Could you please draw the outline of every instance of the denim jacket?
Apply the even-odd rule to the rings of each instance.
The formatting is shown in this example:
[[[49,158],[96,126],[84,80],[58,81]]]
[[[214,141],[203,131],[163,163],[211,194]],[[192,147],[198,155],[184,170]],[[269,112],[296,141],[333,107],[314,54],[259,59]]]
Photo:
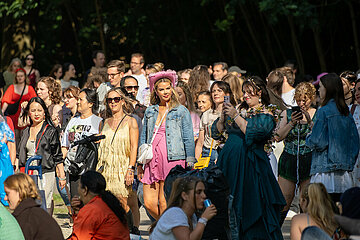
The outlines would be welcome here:
[[[339,170],[346,171],[352,171],[359,151],[359,137],[355,123],[351,114],[347,116],[341,115],[337,108],[335,101],[332,98],[328,103],[317,111],[316,119],[311,133],[307,136],[306,141],[307,146],[314,150],[312,154],[312,161],[310,175],[313,175],[317,173],[322,173],[331,172]]]
[[[170,110],[167,115],[165,124],[166,128],[166,139],[168,159],[169,161],[173,161],[182,159],[186,159],[186,162],[196,162],[195,155],[195,147],[193,130],[191,117],[189,111],[182,104]],[[159,105],[152,105],[146,109],[143,121],[143,128],[140,139],[140,145],[146,143],[150,143],[152,138],[156,120],[158,116],[159,111]]]

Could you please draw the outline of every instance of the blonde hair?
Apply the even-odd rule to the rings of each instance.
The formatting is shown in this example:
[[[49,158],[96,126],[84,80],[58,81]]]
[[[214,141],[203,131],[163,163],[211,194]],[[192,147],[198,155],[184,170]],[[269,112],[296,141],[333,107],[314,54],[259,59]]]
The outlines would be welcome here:
[[[161,78],[155,82],[153,91],[152,92],[150,97],[150,101],[151,105],[155,105],[160,104],[160,100],[156,92],[159,84],[162,82],[168,82],[170,85],[172,94],[170,100],[168,107],[169,107],[169,110],[180,105],[178,98],[178,95],[173,87],[170,79],[166,78]]]
[[[54,78],[50,77],[41,77],[38,82],[38,83],[43,82],[46,86],[48,88],[49,96],[50,99],[52,104],[60,104],[61,100],[61,86]]]
[[[77,100],[79,97],[80,92],[80,88],[75,86],[71,86],[67,88],[63,91],[63,96],[66,97],[70,98],[73,97]]]
[[[20,202],[25,199],[30,198],[36,199],[40,199],[40,196],[38,192],[36,184],[30,176],[24,173],[16,173],[16,174],[9,176],[4,182],[4,186],[19,193]]]
[[[330,235],[332,235],[338,226],[334,219],[333,220],[334,214],[331,198],[327,192],[325,186],[321,183],[311,183],[302,190],[301,197],[307,200],[308,203],[307,208],[307,212],[316,223],[318,225],[326,232]]]
[[[20,67],[18,68],[22,68],[23,67],[22,64],[21,60],[18,58],[13,58],[10,63],[7,69],[8,72],[12,72],[12,68],[15,62],[19,62],[20,63]]]
[[[120,96],[125,102],[122,107],[123,112],[128,115],[132,114],[134,112],[134,108],[131,102],[131,99],[124,94],[120,87],[115,87],[117,88],[110,89],[107,93],[104,99],[104,104],[106,108],[105,113],[105,118],[109,118],[112,117],[112,112],[106,100],[111,92],[115,92],[119,94]]]
[[[153,64],[152,64],[146,67],[146,68],[149,72],[149,74],[154,73],[156,73],[160,71],[163,71],[164,67],[164,64],[160,62],[158,62]]]
[[[227,73],[222,79],[222,81],[227,82],[230,86],[230,88],[234,96],[234,97],[236,104],[237,105],[241,103],[242,101],[243,96],[242,85],[245,80],[241,77],[239,77],[231,73]]]
[[[310,99],[312,103],[314,101],[316,94],[316,90],[312,83],[306,82],[301,82],[296,86],[295,91],[294,99],[297,100],[304,96],[306,98]]]

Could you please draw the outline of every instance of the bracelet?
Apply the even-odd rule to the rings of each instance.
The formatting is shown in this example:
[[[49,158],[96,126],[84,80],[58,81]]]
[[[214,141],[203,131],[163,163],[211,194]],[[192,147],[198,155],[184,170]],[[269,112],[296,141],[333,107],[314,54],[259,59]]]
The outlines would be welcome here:
[[[240,115],[240,113],[238,113],[238,115],[237,113],[233,119],[234,122]]]
[[[128,169],[130,169],[135,170],[135,166],[129,166]]]
[[[202,217],[198,220],[198,223],[201,223],[205,225],[206,227],[208,220],[206,218]]]
[[[59,181],[66,181],[66,177],[63,178],[59,177],[58,176]]]

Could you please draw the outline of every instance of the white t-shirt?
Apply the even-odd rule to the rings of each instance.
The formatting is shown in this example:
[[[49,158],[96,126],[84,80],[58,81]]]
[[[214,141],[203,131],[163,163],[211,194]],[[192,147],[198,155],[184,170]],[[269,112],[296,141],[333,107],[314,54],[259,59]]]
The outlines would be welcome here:
[[[78,81],[73,80],[67,81],[63,81],[65,80],[61,79],[61,86],[62,90],[63,90],[71,86],[74,86],[79,87],[79,85]]]
[[[100,123],[102,120],[102,118],[97,116],[93,114],[89,117],[85,119],[81,119],[80,117],[75,117],[70,120],[65,130],[63,138],[61,140],[61,146],[63,147],[67,147],[68,149],[67,158],[71,160],[73,160],[76,154],[77,148],[77,146],[73,147],[71,146],[74,142],[82,139],[86,136],[88,136],[99,133],[99,127]]]
[[[290,91],[286,93],[282,93],[282,95],[281,96],[285,104],[291,107],[296,106],[297,106],[297,104],[294,98],[295,93],[295,89],[294,89],[290,90]]]
[[[142,104],[144,104],[144,102],[142,94],[143,90],[148,86],[146,77],[142,74],[138,75],[130,75],[137,79],[139,88],[138,91],[138,95],[137,93],[136,99]]]
[[[172,207],[165,211],[158,221],[156,226],[149,238],[151,240],[176,240],[175,236],[173,234],[172,229],[176,227],[184,226],[189,227],[188,219],[186,214],[185,213],[181,208],[177,207]],[[197,221],[195,214],[192,217],[193,230],[194,229],[195,229]]]

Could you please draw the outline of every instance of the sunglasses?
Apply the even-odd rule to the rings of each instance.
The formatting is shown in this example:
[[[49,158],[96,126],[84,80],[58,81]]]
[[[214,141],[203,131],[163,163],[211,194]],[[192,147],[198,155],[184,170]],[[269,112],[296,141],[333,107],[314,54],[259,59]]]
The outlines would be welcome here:
[[[30,60],[33,61],[35,59],[33,58],[26,58],[26,60]]]
[[[121,99],[121,97],[116,97],[112,98],[107,98],[106,100],[108,104],[113,102],[114,100],[115,103],[119,103]]]
[[[126,91],[131,91],[133,89],[137,91],[139,88],[139,86],[125,86],[124,89],[125,87]]]

